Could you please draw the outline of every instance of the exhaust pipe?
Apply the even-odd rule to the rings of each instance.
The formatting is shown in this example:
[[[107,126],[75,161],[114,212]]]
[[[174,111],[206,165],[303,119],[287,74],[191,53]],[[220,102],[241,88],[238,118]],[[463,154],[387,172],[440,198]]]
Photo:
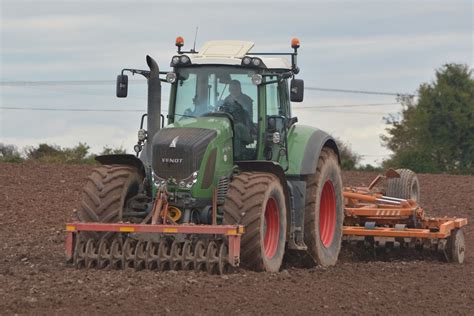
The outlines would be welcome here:
[[[151,57],[148,54],[145,59],[150,70],[150,74],[148,80],[148,84],[147,123],[147,140],[148,138],[146,149],[147,158],[151,161],[151,145],[153,138],[156,133],[160,128],[161,116],[160,118],[161,110],[161,82],[159,78],[159,67],[156,61]]]

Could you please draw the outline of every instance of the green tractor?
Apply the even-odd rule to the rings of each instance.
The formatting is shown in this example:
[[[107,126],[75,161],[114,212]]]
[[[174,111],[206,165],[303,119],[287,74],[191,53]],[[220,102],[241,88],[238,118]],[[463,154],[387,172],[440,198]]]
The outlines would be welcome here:
[[[296,117],[292,115],[291,102],[303,101],[304,82],[294,77],[298,74],[297,52],[300,45],[297,39],[292,40],[290,53],[251,53],[253,43],[241,41],[213,41],[205,43],[200,51],[182,51],[183,38],[177,37],[177,53],[171,60],[172,71],[162,72],[150,56],[146,57],[149,70],[124,69],[117,79],[117,97],[127,97],[128,77],[123,73],[141,74],[148,79],[148,108],[138,132],[138,142],[134,148],[136,155],[110,155],[96,157],[101,164],[89,177],[77,215],[81,223],[120,223],[157,224],[156,216],[164,216],[164,224],[196,230],[202,225],[238,225],[245,228],[240,241],[240,266],[257,271],[279,272],[285,253],[289,250],[298,258],[309,257],[322,267],[336,264],[343,235],[344,205],[338,146],[331,136],[317,128],[299,125]],[[83,232],[83,236],[95,238],[96,242],[83,243],[75,252],[86,253],[93,247],[94,258],[100,257],[102,252],[113,253],[118,251],[124,264],[151,267],[149,258],[154,255],[162,258],[179,257],[169,268],[189,267],[185,259],[187,253],[196,262],[198,256],[205,263],[228,250],[212,241],[208,235],[175,234],[167,227],[166,243],[154,234],[143,234],[140,238],[129,233],[126,243],[104,242],[114,234],[101,232],[97,231]],[[161,108],[161,82],[170,84],[169,108],[165,119]],[[161,203],[166,203],[166,214],[155,214],[153,210]],[[127,234],[127,229],[121,226],[119,231]]]

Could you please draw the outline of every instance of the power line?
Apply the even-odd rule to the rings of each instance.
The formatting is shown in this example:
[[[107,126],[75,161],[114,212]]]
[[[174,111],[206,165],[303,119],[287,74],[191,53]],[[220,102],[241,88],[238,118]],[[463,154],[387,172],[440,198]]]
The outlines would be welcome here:
[[[106,85],[110,84],[115,83],[115,81],[109,80],[64,80],[60,81],[1,81],[0,86],[60,86],[81,85]]]
[[[318,112],[330,113],[349,114],[355,114],[370,115],[374,115],[381,116],[389,114],[390,113],[384,112],[378,112],[360,111],[352,111],[350,110],[342,111],[327,109],[323,109]],[[318,111],[317,109],[314,110]]]
[[[58,81],[0,81],[0,86],[9,86],[13,87],[26,86],[63,86],[86,85],[104,85],[115,84],[115,81],[111,80],[62,80]],[[310,90],[328,92],[348,93],[357,94],[377,95],[394,96],[398,97],[403,96],[415,96],[415,94],[403,93],[363,90],[349,89],[333,88],[313,87],[309,87],[305,87],[305,90]],[[145,84],[147,80],[133,80],[128,83],[135,84]]]
[[[305,90],[311,90],[328,92],[349,93],[360,94],[377,95],[394,96],[398,97],[403,96],[411,96],[409,97],[416,96],[413,94],[404,93],[386,92],[374,91],[360,90],[340,89],[336,88],[332,88],[310,87],[305,87]]]
[[[295,105],[292,109],[299,109],[297,108],[306,109],[322,109],[329,108],[327,109],[336,108],[341,108],[362,107],[381,106],[400,105],[400,103],[396,102],[397,103],[391,102],[393,103],[378,103],[358,104],[348,104],[334,105],[314,106],[299,106]]]
[[[102,85],[115,85],[117,81],[111,80],[62,80],[60,81],[0,81],[0,86],[17,87],[23,87],[44,86],[79,86]],[[137,79],[139,80],[133,80],[129,81],[129,84],[145,84],[146,80]]]
[[[53,111],[74,112],[145,112],[145,110],[141,110],[121,109],[98,109],[76,108],[49,108],[29,107],[0,107],[0,109],[9,110],[17,110],[38,111]]]
[[[108,109],[86,108],[63,108],[41,107],[22,107],[2,106],[0,109],[5,110],[13,110],[36,111],[52,111],[75,112],[145,112],[145,110],[129,109]],[[370,104],[346,104],[342,105],[322,106],[308,106],[302,107],[294,106],[292,110],[307,109],[311,109],[317,111],[331,112],[340,113],[346,113],[369,114],[381,114],[383,115],[387,113],[375,112],[349,111],[330,111],[333,109],[351,107],[379,106],[390,105],[397,105],[400,103],[372,103]]]

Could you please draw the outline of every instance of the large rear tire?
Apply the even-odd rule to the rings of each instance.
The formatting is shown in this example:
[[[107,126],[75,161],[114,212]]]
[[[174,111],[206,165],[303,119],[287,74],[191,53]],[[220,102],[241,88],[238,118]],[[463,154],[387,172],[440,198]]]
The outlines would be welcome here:
[[[127,200],[142,191],[143,178],[135,168],[129,166],[119,165],[101,165],[93,170],[86,184],[83,189],[83,194],[81,202],[77,212],[78,219],[82,222],[99,222],[103,223],[112,222],[117,222],[122,220],[122,214],[124,206]]]
[[[340,250],[342,238],[342,228],[344,216],[341,173],[337,156],[331,148],[323,148],[319,157],[315,174],[309,177],[307,181],[307,186],[305,208],[305,242],[308,247],[308,252],[317,264],[325,267],[335,265],[337,261]]]
[[[285,251],[287,222],[285,197],[282,186],[278,178],[272,174],[256,172],[244,172],[232,178],[224,205],[224,223],[229,225],[236,224],[244,225],[246,230],[241,239],[241,267],[257,271],[279,272]]]
[[[420,187],[418,179],[416,173],[408,169],[397,169],[396,172],[400,174],[400,178],[391,178],[387,179],[387,184],[386,195],[392,197],[403,199],[409,199],[413,200],[417,202],[420,200]]]

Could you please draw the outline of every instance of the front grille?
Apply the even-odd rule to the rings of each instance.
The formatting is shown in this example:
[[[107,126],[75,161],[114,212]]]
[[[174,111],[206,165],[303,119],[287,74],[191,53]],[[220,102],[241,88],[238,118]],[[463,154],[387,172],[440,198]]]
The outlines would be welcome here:
[[[172,177],[179,181],[191,175],[192,172],[199,170],[203,157],[209,143],[215,138],[217,134],[215,130],[200,128],[164,128],[157,132],[153,139],[153,154],[152,165],[155,173],[161,178],[167,179]]]

